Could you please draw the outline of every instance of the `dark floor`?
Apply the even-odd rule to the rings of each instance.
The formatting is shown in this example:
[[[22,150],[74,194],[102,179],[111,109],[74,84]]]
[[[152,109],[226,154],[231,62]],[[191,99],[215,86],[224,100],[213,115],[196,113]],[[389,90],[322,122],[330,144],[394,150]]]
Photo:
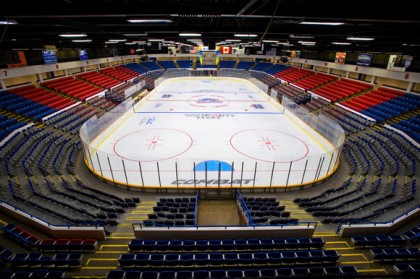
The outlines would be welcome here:
[[[237,204],[235,200],[200,200],[198,204],[198,208],[197,225],[202,226],[214,226],[221,225],[219,226],[232,225],[240,225],[240,217]]]

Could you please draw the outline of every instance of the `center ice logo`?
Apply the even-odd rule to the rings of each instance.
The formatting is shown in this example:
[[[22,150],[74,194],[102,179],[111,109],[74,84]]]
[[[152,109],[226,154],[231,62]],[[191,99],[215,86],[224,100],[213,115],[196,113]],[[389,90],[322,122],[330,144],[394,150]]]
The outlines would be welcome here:
[[[222,103],[224,102],[220,100],[215,98],[204,98],[197,100],[197,104],[198,103],[202,104],[201,103],[207,104],[205,103]]]

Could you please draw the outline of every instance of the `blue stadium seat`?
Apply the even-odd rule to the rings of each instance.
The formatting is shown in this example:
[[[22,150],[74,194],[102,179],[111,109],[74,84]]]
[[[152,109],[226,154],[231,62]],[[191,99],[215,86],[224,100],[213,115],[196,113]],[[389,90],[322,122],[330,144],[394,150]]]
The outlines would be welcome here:
[[[205,270],[197,270],[195,271],[194,272],[194,277],[192,278],[200,278],[205,279],[210,277],[209,271]]]
[[[149,270],[145,271],[142,272],[142,277],[140,278],[145,279],[157,279],[159,274],[157,271]]]
[[[241,278],[243,277],[243,273],[242,270],[233,269],[231,270],[227,270],[227,277],[230,278]]]
[[[193,278],[193,272],[188,270],[179,270],[181,271],[177,271],[176,278],[181,279],[188,279]]]
[[[217,270],[211,270],[210,273],[210,278],[226,278],[226,271],[224,270],[219,270],[215,269]]]
[[[125,273],[125,279],[140,279],[141,277],[141,271],[139,270],[127,270]]]
[[[244,272],[244,277],[247,278],[256,278],[260,277],[260,272],[258,270],[254,269],[245,269]]]
[[[125,277],[125,272],[122,270],[112,270],[108,272],[106,276],[106,279],[124,279]]]

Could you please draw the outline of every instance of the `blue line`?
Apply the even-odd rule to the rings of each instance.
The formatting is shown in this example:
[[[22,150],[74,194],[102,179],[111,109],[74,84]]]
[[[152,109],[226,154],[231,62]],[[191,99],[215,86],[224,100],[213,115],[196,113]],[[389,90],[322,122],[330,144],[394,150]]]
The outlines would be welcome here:
[[[276,112],[229,112],[223,111],[219,112],[215,111],[211,112],[193,112],[195,111],[189,112],[147,112],[135,111],[135,113],[144,114],[148,114],[146,113],[153,114],[282,114],[284,113]]]

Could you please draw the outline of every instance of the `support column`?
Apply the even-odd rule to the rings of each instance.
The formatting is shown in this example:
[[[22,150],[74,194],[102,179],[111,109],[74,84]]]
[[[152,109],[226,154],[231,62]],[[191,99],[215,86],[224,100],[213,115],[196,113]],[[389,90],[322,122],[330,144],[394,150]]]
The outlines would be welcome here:
[[[2,89],[6,89],[6,85],[4,81],[5,80],[1,80],[0,82],[1,86]]]
[[[409,92],[411,92],[412,91],[414,87],[414,83],[412,82],[410,82],[407,87],[406,91]]]
[[[42,74],[39,74],[38,72],[37,77],[40,82],[43,82]]]
[[[370,83],[373,84],[375,84],[377,76],[376,78],[376,76],[372,76]]]

